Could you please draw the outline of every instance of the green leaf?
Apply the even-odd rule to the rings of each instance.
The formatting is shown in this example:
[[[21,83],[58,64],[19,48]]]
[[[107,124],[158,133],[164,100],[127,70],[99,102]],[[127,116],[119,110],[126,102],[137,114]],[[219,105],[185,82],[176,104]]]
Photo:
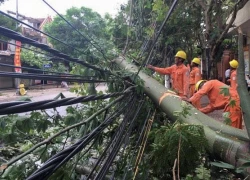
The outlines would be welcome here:
[[[249,168],[250,166],[250,161],[244,163],[239,167],[245,168]]]
[[[48,129],[49,125],[53,124],[48,120],[41,119],[43,120],[39,120],[37,123],[37,131],[39,132],[43,131],[44,132]]]
[[[42,152],[41,157],[41,163],[42,163],[46,162],[49,157],[50,157],[48,151],[49,150],[46,150]]]
[[[227,86],[222,86],[224,87],[220,87],[220,94],[221,94],[225,96],[230,96],[229,89],[229,87]]]
[[[220,161],[216,162],[211,162],[211,165],[222,168],[229,169],[235,169],[235,167],[233,165]]]

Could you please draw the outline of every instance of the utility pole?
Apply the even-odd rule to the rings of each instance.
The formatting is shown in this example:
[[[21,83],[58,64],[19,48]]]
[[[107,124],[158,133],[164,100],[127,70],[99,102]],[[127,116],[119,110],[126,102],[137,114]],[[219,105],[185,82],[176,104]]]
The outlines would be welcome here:
[[[15,80],[16,90],[16,94],[19,94],[19,88],[20,82],[20,78],[16,78]],[[18,19],[18,0],[16,0],[16,19]],[[16,24],[16,29],[18,29],[18,21]],[[19,73],[21,73],[20,71]]]

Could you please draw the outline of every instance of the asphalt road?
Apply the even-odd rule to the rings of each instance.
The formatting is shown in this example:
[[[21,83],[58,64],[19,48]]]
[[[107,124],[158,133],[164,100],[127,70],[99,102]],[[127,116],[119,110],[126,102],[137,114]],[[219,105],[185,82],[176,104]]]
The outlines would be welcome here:
[[[0,102],[6,102],[20,100],[21,98],[28,97],[30,98],[32,102],[40,101],[45,100],[53,99],[60,93],[62,93],[66,98],[71,97],[77,97],[77,94],[73,93],[66,89],[62,88],[48,88],[48,87],[45,89],[38,89],[28,90],[26,96],[18,96],[15,94],[15,90],[3,91],[1,91]],[[56,108],[58,112],[59,112],[61,116],[65,116],[66,114],[66,108],[69,106],[62,106]],[[104,85],[106,84],[101,84],[96,87],[97,91],[101,91],[106,92],[104,91],[108,88]],[[54,110],[53,108],[51,109],[47,109],[46,111],[49,115],[53,115],[54,114]],[[30,112],[27,112],[23,113],[19,113],[20,116],[27,115],[29,115]],[[78,104],[76,104],[72,106],[76,106]]]

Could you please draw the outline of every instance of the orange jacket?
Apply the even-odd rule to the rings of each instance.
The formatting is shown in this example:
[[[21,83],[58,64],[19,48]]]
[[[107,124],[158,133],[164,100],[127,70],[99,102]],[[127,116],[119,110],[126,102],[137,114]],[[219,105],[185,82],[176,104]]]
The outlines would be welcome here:
[[[190,79],[189,84],[191,85],[195,85],[200,79],[201,81],[201,73],[199,68],[197,67],[193,67],[190,73]]]
[[[175,91],[176,91],[179,96],[188,96],[189,80],[189,72],[187,67],[183,64],[178,66],[174,65],[170,66],[172,67],[163,68],[159,68],[155,67],[155,71],[161,74],[170,74],[172,81],[172,86]]]
[[[211,81],[207,81],[200,90],[193,95],[190,99],[191,102],[195,104],[196,102],[200,100],[203,95],[207,95],[209,99],[210,102],[209,103],[206,107],[198,109],[202,112],[205,113],[213,112],[212,111],[225,108],[229,101],[229,96],[225,96],[222,94],[220,94],[220,87],[227,86],[227,85],[217,80],[209,80]]]
[[[235,127],[236,128],[242,129],[242,121],[243,121],[242,117],[242,113],[240,105],[240,98],[236,89],[234,89],[232,87],[228,89],[230,90],[229,91],[231,98],[231,100],[233,100],[235,104],[234,105],[230,104],[230,99],[227,105],[225,106],[224,111],[225,112],[230,112],[229,118],[231,119],[231,126]]]
[[[235,70],[231,70],[230,77],[230,85],[232,88],[236,90],[237,88],[237,71]]]
[[[199,68],[197,67],[193,67],[191,72],[190,73],[190,82],[189,80],[190,87],[189,91],[190,95],[190,98],[194,93],[195,89],[195,85],[200,79],[201,81],[201,73]]]

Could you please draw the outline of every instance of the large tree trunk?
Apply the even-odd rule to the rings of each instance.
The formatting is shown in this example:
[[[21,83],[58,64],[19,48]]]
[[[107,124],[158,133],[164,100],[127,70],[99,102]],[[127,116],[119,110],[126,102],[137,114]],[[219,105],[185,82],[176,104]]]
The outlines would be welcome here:
[[[238,167],[247,160],[250,160],[249,147],[249,139],[247,134],[245,131],[228,126],[219,122],[200,112],[196,109],[193,106],[190,111],[191,115],[186,117],[178,117],[184,122],[190,124],[200,124],[204,125],[205,134],[209,143],[209,151],[216,156],[221,158],[226,162],[230,163]],[[149,76],[142,72],[138,74],[141,79],[145,81],[144,86],[144,90],[147,95],[173,120],[176,118],[173,114],[176,111],[181,111],[181,104],[182,102],[179,97],[172,94],[161,84]],[[125,68],[129,71],[135,73],[138,71],[137,67],[133,65],[128,63],[123,57],[118,57],[115,61],[121,68]],[[250,169],[249,172],[250,175]]]

